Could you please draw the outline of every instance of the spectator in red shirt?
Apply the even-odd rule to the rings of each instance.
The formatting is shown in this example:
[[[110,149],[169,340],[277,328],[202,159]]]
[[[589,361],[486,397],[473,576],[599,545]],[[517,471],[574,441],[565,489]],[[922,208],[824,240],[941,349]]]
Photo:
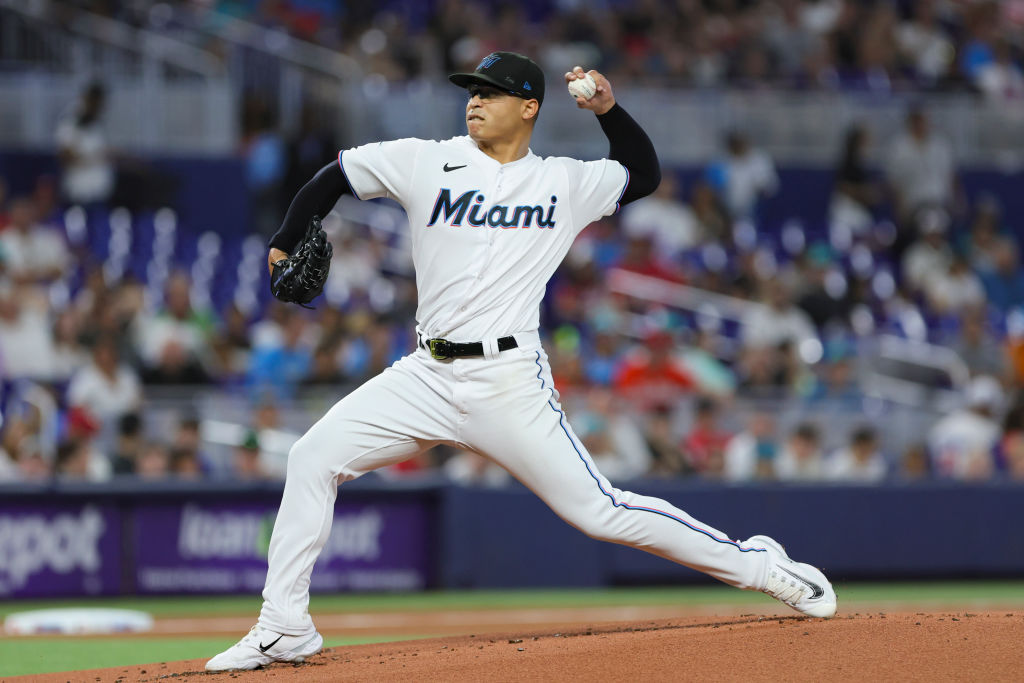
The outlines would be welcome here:
[[[626,355],[615,372],[614,386],[629,399],[637,401],[643,406],[650,407],[663,404],[671,404],[682,394],[691,390],[695,385],[693,378],[683,365],[673,354],[673,338],[667,331],[659,331],[648,335],[643,346]]]
[[[657,278],[674,283],[685,283],[682,273],[663,264],[654,255],[652,238],[648,236],[633,236],[628,240],[625,251],[617,267],[633,273]]]
[[[712,398],[701,397],[696,401],[694,426],[683,441],[683,447],[692,468],[698,475],[715,478],[722,475],[724,464],[723,452],[732,435],[720,429],[717,423],[719,411],[718,405]]]

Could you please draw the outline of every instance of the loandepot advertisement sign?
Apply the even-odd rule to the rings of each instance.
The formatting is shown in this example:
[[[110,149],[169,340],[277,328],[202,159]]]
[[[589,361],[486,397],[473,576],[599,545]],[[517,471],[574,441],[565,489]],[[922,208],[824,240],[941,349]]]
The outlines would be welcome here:
[[[113,506],[84,504],[29,505],[13,504],[0,508],[0,597],[27,597],[112,594],[119,591],[121,579],[121,518]]]
[[[188,593],[259,592],[264,586],[268,551],[276,507],[255,503],[187,503],[139,506],[134,512],[135,584],[139,593]],[[310,584],[313,591],[369,591],[421,589],[427,584],[429,560],[427,517],[424,506],[416,503],[337,504],[331,532],[314,568]]]

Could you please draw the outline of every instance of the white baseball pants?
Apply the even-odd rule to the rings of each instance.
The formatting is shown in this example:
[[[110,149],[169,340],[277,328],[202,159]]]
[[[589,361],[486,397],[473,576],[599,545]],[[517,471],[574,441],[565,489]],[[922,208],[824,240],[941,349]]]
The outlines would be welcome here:
[[[548,361],[536,333],[516,334],[519,348],[499,353],[488,343],[488,356],[439,362],[419,348],[335,404],[293,447],[289,455],[285,489],[269,547],[268,570],[259,625],[280,633],[300,635],[314,630],[308,611],[310,577],[314,563],[329,536],[338,484],[378,468],[401,462],[436,444],[447,443],[474,451],[501,465],[551,507],[561,518],[591,537],[639,548],[695,569],[740,588],[760,589],[767,579],[767,554],[760,548],[747,548],[664,501],[615,489],[599,471],[566,420],[554,390]]]

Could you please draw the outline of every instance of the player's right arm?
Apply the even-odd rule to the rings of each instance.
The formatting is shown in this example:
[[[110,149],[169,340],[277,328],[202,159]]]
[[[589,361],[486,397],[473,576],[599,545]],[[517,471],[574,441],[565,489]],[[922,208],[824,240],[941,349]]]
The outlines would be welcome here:
[[[574,225],[577,232],[584,229],[591,222],[612,214],[628,203],[649,195],[658,187],[661,179],[660,164],[653,144],[639,124],[616,102],[609,81],[597,71],[591,70],[588,74],[595,79],[597,87],[596,94],[588,100],[581,97],[577,98],[577,105],[594,113],[609,142],[609,158],[585,162],[572,159],[562,159],[574,190],[570,198],[573,207]],[[565,75],[567,82],[585,76],[582,68],[578,67]]]
[[[588,100],[581,97],[576,98],[577,106],[582,109],[590,110],[596,115],[599,123],[609,142],[608,158],[621,164],[629,173],[627,185],[619,201],[620,207],[650,194],[660,185],[661,175],[660,166],[654,145],[640,125],[617,103],[610,83],[604,75],[594,69],[586,73],[579,65],[565,75],[566,82],[584,78],[588,73],[596,83],[596,94]]]

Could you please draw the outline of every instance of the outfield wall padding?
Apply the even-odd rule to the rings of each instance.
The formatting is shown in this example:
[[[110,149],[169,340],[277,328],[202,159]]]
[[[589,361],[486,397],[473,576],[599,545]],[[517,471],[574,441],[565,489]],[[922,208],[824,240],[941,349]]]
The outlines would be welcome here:
[[[280,496],[280,485],[160,484],[117,483],[103,486],[72,485],[0,487],[0,598],[29,598],[89,595],[259,592],[265,572],[266,550]],[[591,540],[560,520],[522,486],[499,489],[464,488],[437,481],[393,483],[370,477],[341,486],[332,535],[312,580],[316,592],[419,590],[425,588],[489,588],[666,584],[708,581],[706,576],[641,551]],[[749,486],[648,481],[630,483],[629,489],[666,499],[735,540],[766,532],[785,544],[791,555],[823,567],[834,580],[864,579],[1003,577],[1024,575],[1024,533],[1017,521],[1024,518],[1024,485],[1005,483],[966,485],[937,483],[870,487],[757,485]],[[679,534],[698,533],[680,524]]]

